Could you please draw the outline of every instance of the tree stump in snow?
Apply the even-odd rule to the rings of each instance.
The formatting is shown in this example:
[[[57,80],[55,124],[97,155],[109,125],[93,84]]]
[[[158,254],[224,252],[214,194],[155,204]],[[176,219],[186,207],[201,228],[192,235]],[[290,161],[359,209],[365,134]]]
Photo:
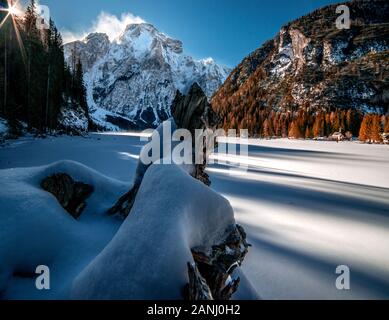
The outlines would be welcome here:
[[[172,105],[172,115],[178,128],[186,129],[192,134],[192,147],[195,151],[196,143],[196,138],[196,130],[215,130],[220,122],[220,119],[214,111],[208,101],[206,96],[200,86],[196,83],[194,83],[187,96],[183,95],[178,91]],[[199,164],[200,163],[195,164],[195,168],[192,176],[210,187],[211,183],[208,175],[205,171],[208,159],[208,152],[214,150],[207,150],[208,142],[206,137],[200,137],[203,141],[204,145],[203,156],[203,163]],[[193,159],[193,163],[195,163],[195,159]]]

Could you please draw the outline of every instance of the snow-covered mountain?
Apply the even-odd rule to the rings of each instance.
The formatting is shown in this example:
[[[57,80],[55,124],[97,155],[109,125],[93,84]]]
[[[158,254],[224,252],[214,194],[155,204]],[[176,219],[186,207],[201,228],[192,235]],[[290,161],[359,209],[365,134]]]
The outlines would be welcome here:
[[[106,34],[96,33],[91,34],[81,41],[76,41],[65,45],[65,58],[70,65],[73,56],[80,58],[84,68],[90,114],[97,124],[107,127],[107,122],[115,123],[113,127],[135,126],[140,128],[155,126],[170,116],[171,104],[178,90],[185,94],[193,83],[197,82],[209,98],[223,83],[230,71],[227,67],[219,65],[211,58],[197,61],[190,56],[184,53],[182,42],[171,38],[160,32],[152,24],[129,24],[119,37],[111,41]]]

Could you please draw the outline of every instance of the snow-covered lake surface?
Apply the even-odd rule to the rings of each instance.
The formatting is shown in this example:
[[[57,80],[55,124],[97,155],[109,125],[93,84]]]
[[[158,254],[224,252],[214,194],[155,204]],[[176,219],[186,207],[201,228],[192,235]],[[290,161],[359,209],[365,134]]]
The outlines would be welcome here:
[[[389,146],[363,145],[356,143],[342,143],[280,140],[266,141],[251,140],[249,148],[249,158],[237,160],[250,165],[247,173],[231,174],[233,166],[212,165],[209,169],[213,184],[212,188],[227,198],[234,208],[237,221],[245,227],[252,247],[243,266],[244,272],[263,299],[316,299],[389,298]],[[22,139],[0,148],[0,169],[43,166],[61,160],[71,160],[79,162],[109,177],[127,183],[132,181],[139,153],[144,144],[136,134],[92,134],[89,138],[67,137],[40,139]],[[336,276],[335,271],[338,265],[348,265],[351,271],[351,291],[338,291],[335,286]]]

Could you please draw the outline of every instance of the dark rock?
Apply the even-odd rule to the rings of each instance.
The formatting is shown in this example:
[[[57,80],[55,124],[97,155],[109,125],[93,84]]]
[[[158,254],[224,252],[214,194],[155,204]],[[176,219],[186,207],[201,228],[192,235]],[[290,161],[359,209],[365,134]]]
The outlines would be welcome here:
[[[86,206],[85,200],[91,195],[93,191],[93,187],[87,184],[81,182],[77,182],[72,179],[69,175],[63,173],[59,173],[51,176],[45,179],[41,183],[41,187],[46,191],[54,195],[63,208],[76,219],[78,219],[82,213]]]

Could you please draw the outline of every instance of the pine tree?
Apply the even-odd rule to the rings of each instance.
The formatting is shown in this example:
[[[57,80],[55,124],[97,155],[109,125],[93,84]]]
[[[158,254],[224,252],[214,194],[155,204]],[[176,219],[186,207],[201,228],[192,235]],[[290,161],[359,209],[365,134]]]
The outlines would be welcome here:
[[[305,139],[312,139],[313,137],[312,131],[310,127],[308,126],[307,125],[305,132]]]
[[[0,97],[1,97],[0,106],[1,106],[0,113],[5,118],[7,111],[8,89],[8,61],[9,33],[10,25],[9,27],[10,19],[8,21],[4,20],[6,17],[6,11],[0,11],[0,23],[4,23],[3,24],[0,30],[0,88],[1,92]],[[0,0],[0,8],[7,8],[8,5],[6,0]]]
[[[330,114],[326,113],[325,112],[325,116],[324,135],[328,137],[332,134],[332,129],[330,117]]]
[[[333,134],[333,133],[341,131],[340,130],[340,124],[339,115],[338,111],[333,111],[332,113],[331,111],[330,117],[331,129],[329,133],[329,135]]]
[[[37,22],[36,5],[35,0],[31,0],[24,17],[25,43],[27,54],[27,117],[29,128],[33,127],[43,132],[44,124],[44,108],[47,98],[46,92],[47,84],[47,54],[43,45],[40,31],[37,27]]]
[[[267,138],[271,138],[274,134],[272,126],[272,121],[271,121],[268,119],[267,118],[264,122],[263,127],[263,137]]]
[[[323,115],[321,112],[316,115],[314,124],[313,129],[313,137],[316,138],[323,137],[324,135],[324,122]]]
[[[378,115],[372,115],[371,125],[371,129],[370,140],[374,143],[378,143],[382,142],[381,129],[381,123],[380,116]]]
[[[22,120],[27,122],[29,129],[34,129],[43,132],[47,128],[54,129],[58,126],[57,122],[61,107],[67,107],[67,102],[72,101],[87,112],[86,90],[82,80],[83,74],[81,63],[77,64],[72,70],[65,65],[62,39],[53,21],[50,21],[49,30],[38,30],[37,25],[36,1],[31,0],[27,8],[23,18],[14,17],[15,27],[10,19],[3,26],[0,31],[0,114],[10,121]],[[26,51],[22,51],[17,40],[16,27],[19,32]],[[4,17],[4,12],[0,11],[0,17]],[[0,4],[4,4],[5,0],[0,0]]]
[[[281,133],[283,138],[287,138],[289,133],[289,119],[288,115],[284,115],[282,118],[282,126]]]
[[[372,125],[372,119],[371,115],[368,114],[364,116],[360,129],[359,136],[359,140],[363,142],[370,142],[371,133]]]
[[[0,30],[0,98],[1,112],[5,118],[7,118],[11,126],[13,127],[17,116],[21,116],[23,112],[24,91],[25,83],[25,74],[21,52],[16,36],[16,28],[21,31],[22,28],[19,20],[16,16],[14,17],[9,16],[4,22]],[[0,12],[2,21],[5,17],[4,12]],[[4,5],[3,0],[0,4]],[[4,7],[8,7],[7,3]]]
[[[302,136],[301,132],[296,120],[294,120],[291,125],[289,132],[289,138],[296,139],[300,139]]]
[[[384,133],[389,133],[389,116],[386,116],[385,119]]]
[[[363,119],[360,129],[359,136],[359,140],[363,142],[366,142],[368,138],[367,129],[367,119],[366,115]]]
[[[47,124],[48,128],[52,129],[56,128],[60,109],[64,104],[64,91],[66,91],[65,80],[65,67],[63,47],[62,38],[52,20],[50,20],[49,29],[47,33],[48,67],[47,72],[47,85],[46,114]]]

